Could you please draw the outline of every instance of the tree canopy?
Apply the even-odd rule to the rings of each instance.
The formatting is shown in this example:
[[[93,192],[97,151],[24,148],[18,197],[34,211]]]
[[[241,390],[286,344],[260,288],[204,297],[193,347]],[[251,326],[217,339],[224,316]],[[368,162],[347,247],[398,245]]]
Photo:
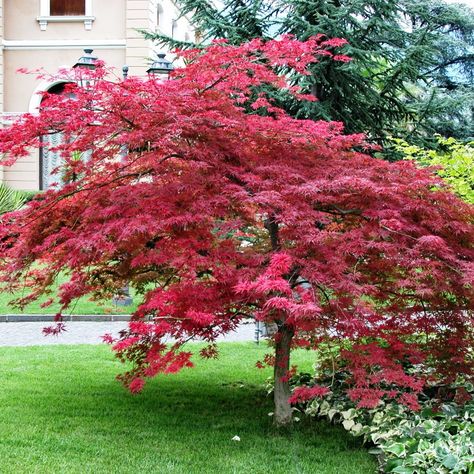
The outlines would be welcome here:
[[[161,82],[131,78],[118,82],[108,81],[103,66],[95,73],[90,90],[70,84],[71,94],[47,96],[39,115],[25,114],[18,122],[0,132],[1,163],[8,165],[40,144],[42,134],[63,132],[65,140],[57,146],[65,162],[56,172],[65,184],[48,190],[22,210],[2,216],[0,223],[0,279],[8,291],[28,284],[32,293],[16,303],[22,305],[48,292],[60,272],[69,274],[69,281],[61,285],[57,296],[65,311],[80,295],[108,298],[128,283],[144,294],[144,300],[118,339],[106,338],[120,359],[131,361],[133,366],[119,378],[132,392],[141,391],[147,378],[192,366],[191,355],[183,346],[190,338],[201,337],[210,343],[200,354],[209,358],[219,354],[214,339],[236,328],[248,316],[277,326],[272,342],[274,353],[260,362],[275,366],[275,420],[280,426],[291,422],[289,379],[291,374],[290,351],[297,346],[315,350],[322,344],[335,343],[352,375],[347,393],[361,406],[372,406],[382,399],[392,399],[416,409],[418,394],[428,380],[451,380],[459,374],[472,375],[472,354],[474,294],[474,208],[456,197],[439,177],[406,161],[390,163],[363,153],[370,148],[361,134],[344,135],[341,123],[294,119],[261,92],[272,88],[297,100],[313,99],[287,83],[288,76],[277,74],[283,68],[304,76],[320,59],[347,60],[337,51],[346,41],[318,36],[301,42],[287,36],[278,41],[255,40],[236,46],[218,42],[205,49],[180,52],[188,66],[175,72],[171,81]],[[292,401],[324,395],[331,387],[317,387],[293,397]],[[426,380],[406,369],[411,363],[423,368]],[[77,153],[87,150],[87,160],[77,160]],[[61,331],[62,322],[48,331]]]
[[[341,121],[350,133],[366,133],[370,139],[385,144],[387,136],[398,136],[417,143],[429,143],[434,132],[464,140],[474,136],[474,95],[473,82],[474,14],[467,6],[447,4],[440,0],[290,0],[274,1],[226,0],[216,3],[206,0],[177,0],[183,15],[189,15],[200,31],[203,43],[213,38],[225,38],[232,44],[239,44],[254,38],[270,39],[289,32],[302,41],[315,34],[325,34],[329,37],[342,37],[349,40],[344,52],[354,59],[349,63],[336,63],[330,60],[322,61],[311,67],[312,74],[299,79],[299,85],[319,98],[318,102],[304,104],[290,100],[283,105],[294,117]],[[186,44],[156,33],[146,35],[168,46],[186,47]]]

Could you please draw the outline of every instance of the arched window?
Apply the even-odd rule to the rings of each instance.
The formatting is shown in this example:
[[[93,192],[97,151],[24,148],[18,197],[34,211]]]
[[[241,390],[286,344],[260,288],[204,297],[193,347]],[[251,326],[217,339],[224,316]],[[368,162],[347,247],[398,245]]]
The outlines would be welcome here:
[[[62,179],[59,173],[53,173],[54,170],[61,166],[62,162],[62,158],[60,153],[53,149],[63,142],[63,133],[50,133],[41,137],[41,144],[39,152],[39,186],[41,190],[46,190],[54,183],[62,184]],[[51,87],[47,92],[50,94],[54,94],[61,95],[65,93],[65,86],[68,82],[61,82]]]

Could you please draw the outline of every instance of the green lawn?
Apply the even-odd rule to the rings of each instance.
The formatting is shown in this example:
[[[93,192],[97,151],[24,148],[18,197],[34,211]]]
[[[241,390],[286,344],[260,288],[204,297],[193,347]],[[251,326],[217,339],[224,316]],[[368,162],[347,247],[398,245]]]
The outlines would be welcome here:
[[[161,376],[149,383],[142,394],[133,397],[114,380],[114,376],[122,367],[113,357],[108,346],[56,346],[13,348],[0,348],[0,472],[23,473],[259,473],[266,474],[315,473],[354,474],[375,472],[375,461],[356,440],[340,429],[322,422],[302,421],[291,433],[279,434],[270,425],[271,400],[265,396],[262,383],[270,373],[253,368],[255,362],[266,350],[253,344],[221,344],[222,356],[217,360],[197,361],[197,367],[172,376]],[[308,369],[312,362],[307,352],[297,352],[295,360]],[[235,435],[241,436],[240,442],[230,440]]]
[[[134,300],[133,305],[126,307],[114,305],[111,300],[101,303],[90,301],[86,296],[80,299],[64,314],[98,315],[96,314],[129,314],[134,311],[141,296],[135,294],[132,288],[131,293]],[[26,288],[24,292],[18,292],[13,294],[4,292],[0,292],[0,314],[55,314],[60,310],[60,305],[56,303],[45,308],[41,308],[41,304],[47,300],[50,296],[45,296],[34,302],[29,305],[23,310],[8,305],[13,299],[27,295],[28,292]],[[60,276],[53,288],[53,297],[58,286],[68,279],[64,276]]]

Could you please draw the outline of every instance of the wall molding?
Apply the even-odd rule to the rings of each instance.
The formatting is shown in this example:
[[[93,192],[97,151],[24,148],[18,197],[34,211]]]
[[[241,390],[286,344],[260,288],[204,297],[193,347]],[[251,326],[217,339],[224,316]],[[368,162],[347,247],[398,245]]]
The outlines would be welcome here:
[[[4,50],[47,50],[70,49],[86,48],[88,47],[96,49],[126,49],[126,39],[100,40],[95,40],[81,39],[79,40],[2,40],[2,46]]]
[[[95,20],[95,16],[84,16],[40,16],[36,18],[39,24],[41,31],[46,31],[48,23],[64,23],[79,22],[83,22],[86,30],[91,30],[93,21]]]
[[[13,124],[17,118],[21,117],[25,112],[2,112],[0,115],[0,124],[3,125],[7,126]]]

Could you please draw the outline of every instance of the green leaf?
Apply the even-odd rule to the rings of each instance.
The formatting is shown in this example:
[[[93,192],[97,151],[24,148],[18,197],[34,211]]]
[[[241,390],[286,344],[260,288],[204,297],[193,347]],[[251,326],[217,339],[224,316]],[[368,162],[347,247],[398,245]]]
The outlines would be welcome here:
[[[356,435],[363,429],[363,425],[361,423],[357,423],[352,426],[351,431]]]
[[[400,466],[403,466],[403,460],[398,458],[391,458],[390,460],[389,458],[385,466],[386,473],[387,472],[393,472],[394,470],[395,469]]]
[[[333,409],[330,409],[328,413],[328,417],[331,422],[333,418],[337,413],[337,410]]]
[[[406,454],[406,449],[404,444],[400,443],[395,443],[386,447],[385,446],[384,451],[391,453],[397,456],[398,457],[404,457]]]
[[[326,401],[325,400],[321,403],[320,408],[320,414],[323,415],[327,415],[329,412],[330,408],[330,404]]]
[[[379,455],[383,453],[383,451],[379,448],[372,448],[367,451],[370,454],[375,455]]]
[[[415,472],[415,470],[413,468],[405,466],[398,466],[391,471],[389,471],[393,473],[404,474],[414,474]]]
[[[343,426],[346,430],[350,430],[355,424],[355,422],[353,420],[347,419],[342,422]]]
[[[455,456],[451,454],[448,454],[443,460],[442,465],[447,468],[452,470],[453,469],[455,468],[459,461],[459,459]]]
[[[372,433],[371,435],[371,439],[374,444],[376,444],[381,437],[380,433]]]
[[[351,409],[341,412],[342,415],[345,420],[354,418],[356,414],[356,410],[352,408]]]
[[[444,404],[443,404],[441,408],[442,411],[445,415],[453,417],[457,415],[457,411],[452,405]]]

